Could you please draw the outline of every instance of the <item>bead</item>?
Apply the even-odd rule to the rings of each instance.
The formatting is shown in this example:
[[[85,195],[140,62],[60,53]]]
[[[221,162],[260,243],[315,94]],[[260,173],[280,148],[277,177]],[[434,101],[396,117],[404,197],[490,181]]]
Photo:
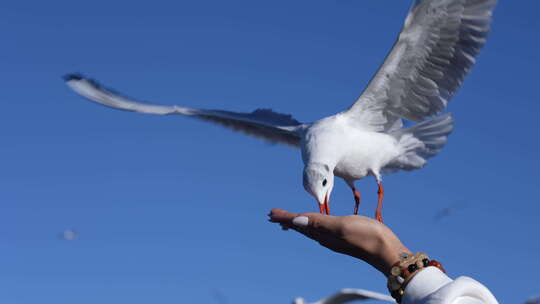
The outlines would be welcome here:
[[[402,271],[400,267],[399,266],[395,266],[391,268],[391,274],[394,276],[398,276],[400,275]]]
[[[408,270],[411,274],[417,270],[418,268],[416,264],[412,264],[410,265],[409,265],[407,269],[408,269]]]
[[[404,290],[403,289],[399,289],[391,292],[391,296],[395,299],[397,303],[400,303],[402,299],[404,292]]]
[[[405,280],[403,277],[399,276],[397,277],[396,278],[397,282],[400,282],[398,283],[403,284]]]
[[[429,264],[431,266],[433,266],[439,268],[441,271],[446,272],[445,270],[440,263],[434,260],[431,260]]]
[[[429,261],[430,263],[429,259],[425,258],[422,262],[423,262],[423,266],[425,267],[429,266]]]
[[[388,286],[390,290],[399,290],[397,289],[401,288],[401,284],[395,279],[390,279],[388,282]]]
[[[418,269],[420,269],[424,267],[423,262],[419,260],[417,262],[416,260],[416,265]]]
[[[409,257],[409,254],[405,252],[401,252],[400,255],[400,259],[405,259]]]

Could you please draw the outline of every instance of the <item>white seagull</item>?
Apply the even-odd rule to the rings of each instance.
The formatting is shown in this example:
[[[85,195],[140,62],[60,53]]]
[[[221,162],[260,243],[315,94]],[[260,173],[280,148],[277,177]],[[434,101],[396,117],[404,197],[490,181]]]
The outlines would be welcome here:
[[[334,176],[342,178],[352,189],[355,200],[354,214],[358,213],[360,194],[355,187],[355,181],[370,175],[375,177],[378,187],[378,204],[375,217],[382,222],[383,189],[381,174],[403,170],[413,170],[422,168],[429,158],[440,152],[453,128],[453,119],[449,113],[438,116],[446,107],[448,102],[458,89],[467,73],[475,62],[475,57],[485,42],[490,28],[492,12],[497,0],[415,0],[406,18],[401,33],[383,64],[355,103],[347,110],[311,123],[302,123],[288,115],[276,113],[268,109],[259,109],[249,113],[238,113],[229,111],[196,109],[179,106],[167,106],[151,104],[133,100],[115,93],[80,75],[71,74],[65,77],[68,86],[84,97],[104,105],[123,110],[154,114],[179,114],[205,120],[273,142],[299,147],[305,166],[303,172],[303,186],[318,201],[320,213],[330,214],[329,201],[334,184]],[[402,119],[417,123],[413,127],[403,128]]]

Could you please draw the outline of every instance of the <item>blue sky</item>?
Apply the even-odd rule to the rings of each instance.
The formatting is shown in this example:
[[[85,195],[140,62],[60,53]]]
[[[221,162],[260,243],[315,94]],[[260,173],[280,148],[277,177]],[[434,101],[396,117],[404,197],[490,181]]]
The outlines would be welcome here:
[[[112,110],[87,102],[64,87],[61,75],[79,71],[131,96],[159,103],[244,111],[265,107],[293,115],[301,121],[312,121],[347,108],[356,99],[389,50],[409,6],[409,1],[246,1],[156,1],[144,4],[96,0],[89,2],[57,1],[5,1],[0,4],[0,29],[3,38],[0,101],[2,105],[0,160],[0,273],[0,303],[190,303],[287,303],[298,295],[313,301],[346,286],[385,292],[385,278],[362,262],[327,251],[313,242],[266,222],[266,213],[275,206],[295,211],[316,211],[316,202],[301,188],[301,155],[293,148],[272,145],[198,121],[174,116],[151,116]],[[448,109],[455,114],[456,128],[445,150],[420,171],[385,176],[385,220],[412,251],[424,251],[443,262],[451,276],[469,275],[487,285],[502,303],[519,303],[540,292],[537,273],[540,269],[538,167],[538,70],[540,66],[538,3],[531,1],[514,5],[502,0],[495,14],[494,30],[475,67]],[[333,192],[332,212],[342,216],[353,211],[353,198],[347,186],[339,180]],[[372,216],[375,209],[376,183],[368,178],[358,184],[364,198],[360,213]],[[70,227],[80,232],[76,241],[62,241],[57,235]],[[434,219],[444,208],[451,208],[450,216]]]

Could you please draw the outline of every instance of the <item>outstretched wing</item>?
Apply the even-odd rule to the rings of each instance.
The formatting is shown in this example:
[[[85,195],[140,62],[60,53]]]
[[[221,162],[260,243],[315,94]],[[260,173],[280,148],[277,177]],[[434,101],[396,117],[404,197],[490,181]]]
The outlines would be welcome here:
[[[167,115],[168,114],[179,114],[193,117],[219,124],[228,128],[264,139],[271,142],[279,143],[298,147],[300,139],[298,131],[304,126],[290,115],[276,113],[269,109],[258,109],[250,113],[241,113],[218,110],[210,110],[196,109],[178,106],[170,106],[156,105],[132,100],[103,87],[96,82],[80,75],[73,74],[65,76],[66,84],[79,94],[95,102],[111,107],[123,110],[143,113]]]
[[[492,12],[496,4],[496,0],[415,0],[399,36],[387,58],[356,103],[344,113],[359,123],[378,131],[387,130],[400,123],[401,118],[416,122],[421,121],[442,111],[462,83],[465,76],[475,62],[475,57],[485,42],[490,28]]]
[[[370,291],[361,289],[344,289],[339,292],[335,294],[328,298],[317,301],[316,304],[342,304],[351,302],[356,301],[365,300],[369,300],[371,299],[385,301],[394,303],[395,301],[391,296],[382,294],[375,292]]]

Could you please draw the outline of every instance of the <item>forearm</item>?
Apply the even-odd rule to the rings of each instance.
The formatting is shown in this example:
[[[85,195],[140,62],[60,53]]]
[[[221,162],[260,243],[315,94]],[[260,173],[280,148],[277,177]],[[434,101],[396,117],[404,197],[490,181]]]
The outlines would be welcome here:
[[[400,259],[400,255],[404,253],[411,254],[411,251],[404,246],[401,242],[383,240],[381,245],[381,249],[380,254],[376,256],[378,260],[375,265],[371,264],[387,277],[390,273],[392,266],[396,264]]]
[[[453,281],[437,268],[429,265],[441,265],[422,254],[414,255],[413,259],[416,266],[409,269],[412,254],[388,227],[367,217],[355,216],[336,217],[311,213],[295,214],[279,209],[273,209],[269,215],[270,221],[281,224],[284,229],[292,228],[331,250],[358,258],[368,263],[377,269],[387,278],[391,273],[395,279],[389,285],[394,293],[399,290],[397,298],[401,297],[402,304],[497,304],[498,302],[486,287],[474,280],[466,277],[461,277]],[[394,265],[399,267],[396,275],[391,271]],[[405,252],[408,257],[400,255]],[[397,276],[404,275],[398,280]]]

